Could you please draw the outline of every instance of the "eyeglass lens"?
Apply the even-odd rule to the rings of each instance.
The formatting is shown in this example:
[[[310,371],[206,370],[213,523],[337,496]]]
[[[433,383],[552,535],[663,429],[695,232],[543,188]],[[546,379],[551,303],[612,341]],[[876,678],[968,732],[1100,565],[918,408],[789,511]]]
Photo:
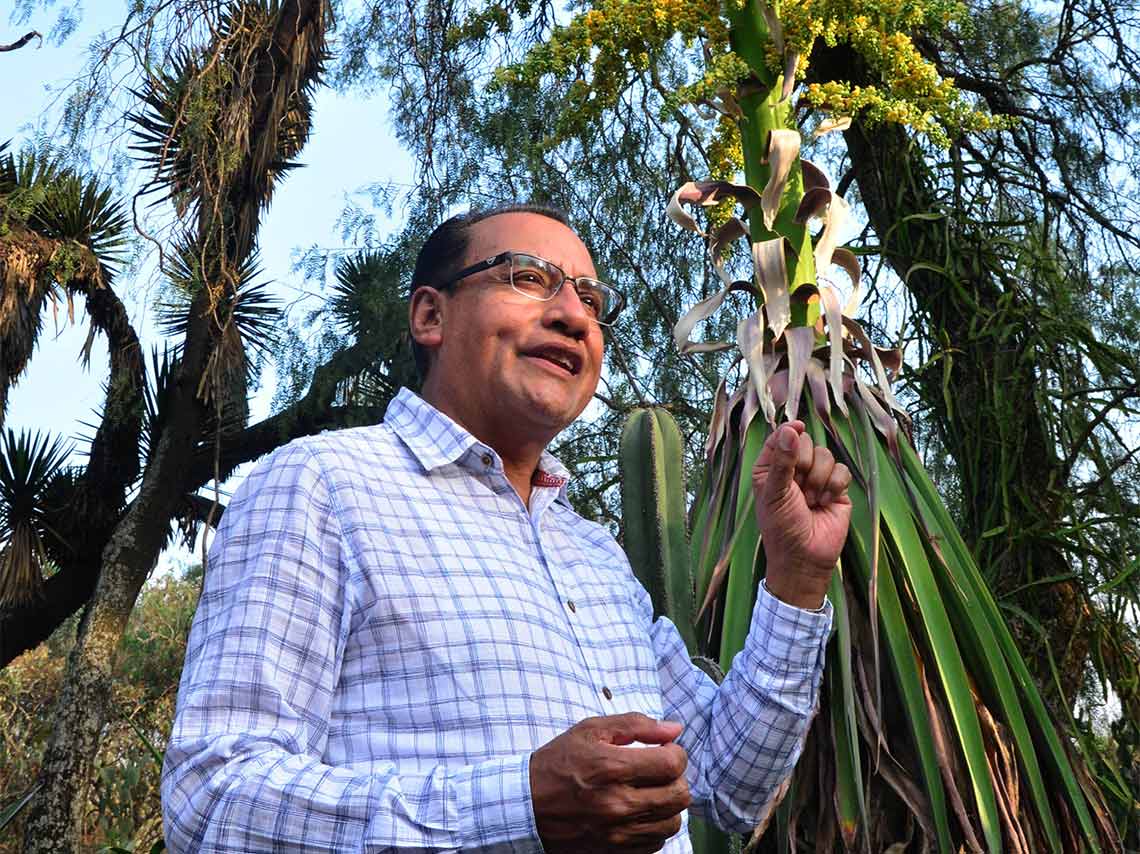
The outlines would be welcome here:
[[[557,292],[565,278],[563,271],[551,263],[533,256],[514,254],[511,261],[511,283],[514,289],[525,295],[542,300],[550,299]],[[580,278],[573,282],[579,298],[584,306],[597,321],[604,323],[610,320],[609,315],[615,306],[615,299],[609,288],[603,283],[587,278]]]

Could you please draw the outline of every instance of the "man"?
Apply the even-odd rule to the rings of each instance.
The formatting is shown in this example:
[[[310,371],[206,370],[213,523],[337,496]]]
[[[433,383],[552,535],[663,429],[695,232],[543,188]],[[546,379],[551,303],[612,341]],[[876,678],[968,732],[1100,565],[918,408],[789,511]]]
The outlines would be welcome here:
[[[622,297],[598,280],[588,251],[560,215],[543,209],[515,207],[449,220],[429,238],[417,261],[409,323],[426,373],[421,397],[402,389],[381,424],[291,442],[258,467],[235,494],[214,542],[200,605],[192,628],[162,784],[168,846],[173,851],[290,851],[681,852],[691,850],[684,830],[689,805],[727,829],[746,832],[792,768],[816,702],[830,613],[824,594],[849,523],[848,471],[810,441],[799,422],[781,427],[765,447],[755,471],[758,513],[769,563],[748,642],[720,687],[691,664],[675,627],[658,618],[611,535],[573,513],[565,498],[566,471],[544,448],[588,405],[601,374],[604,324],[612,320]]]

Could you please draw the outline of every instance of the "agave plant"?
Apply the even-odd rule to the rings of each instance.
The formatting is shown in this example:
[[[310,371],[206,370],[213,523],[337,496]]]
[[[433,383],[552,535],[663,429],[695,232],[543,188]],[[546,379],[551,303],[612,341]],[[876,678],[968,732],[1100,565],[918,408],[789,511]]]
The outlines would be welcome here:
[[[1102,798],[1071,744],[1059,734],[977,565],[914,450],[905,413],[890,387],[903,362],[901,352],[877,348],[853,315],[859,304],[861,266],[852,251],[836,245],[849,209],[820,168],[799,156],[802,137],[790,106],[798,69],[811,44],[784,38],[785,25],[775,8],[762,3],[716,5],[737,67],[732,80],[704,98],[740,135],[745,181],[689,181],[674,193],[666,213],[677,224],[703,236],[723,289],[694,306],[673,330],[682,353],[738,349],[737,366],[719,384],[709,427],[701,486],[688,513],[690,537],[687,547],[678,433],[664,410],[634,412],[622,437],[626,550],[659,611],[676,621],[694,656],[713,658],[726,670],[743,644],[765,560],[752,504],[751,471],[766,438],[782,418],[805,420],[815,441],[828,447],[853,471],[851,532],[830,589],[835,622],[821,704],[785,798],[757,827],[748,847],[756,850],[773,819],[777,849],[795,852],[806,834],[818,850],[885,850],[898,843],[941,852],[1122,850]],[[692,332],[736,291],[752,298],[752,310],[739,320],[735,342],[693,340]],[[804,94],[813,104],[833,110],[817,134],[848,126],[842,108],[859,108],[857,94],[838,85]],[[725,269],[729,246],[747,239],[755,271],[739,281]],[[913,117],[917,94],[901,85],[878,96]],[[940,84],[942,96],[925,103],[962,117],[950,91]],[[726,850],[729,841],[698,827],[703,850]],[[685,206],[712,207],[712,227],[704,231]],[[813,4],[786,4],[794,15]],[[837,282],[851,282],[845,297]]]

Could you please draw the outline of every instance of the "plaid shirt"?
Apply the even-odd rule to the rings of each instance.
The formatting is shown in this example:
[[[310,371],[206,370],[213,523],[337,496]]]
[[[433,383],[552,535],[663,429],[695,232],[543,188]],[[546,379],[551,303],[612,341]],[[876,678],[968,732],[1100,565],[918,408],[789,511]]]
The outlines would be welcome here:
[[[217,532],[188,646],[162,781],[166,838],[171,851],[443,851],[542,852],[529,793],[529,757],[533,751],[586,717],[634,711],[682,722],[694,811],[733,831],[747,831],[794,765],[817,698],[831,611],[803,612],[760,592],[748,641],[720,688],[692,664],[675,627],[665,618],[654,621],[649,596],[634,578],[622,549],[605,529],[576,515],[565,497],[566,470],[548,453],[541,460],[528,510],[509,484],[497,453],[416,396],[402,389],[380,425],[327,433],[290,443],[259,464],[235,493]],[[691,851],[684,829],[663,849],[670,854]]]

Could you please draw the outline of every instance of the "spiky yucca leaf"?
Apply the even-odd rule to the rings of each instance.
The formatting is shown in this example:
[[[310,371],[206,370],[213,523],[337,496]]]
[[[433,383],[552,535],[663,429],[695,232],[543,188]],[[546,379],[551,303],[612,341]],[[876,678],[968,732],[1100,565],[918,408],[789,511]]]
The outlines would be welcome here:
[[[47,522],[51,509],[44,506],[43,499],[53,478],[61,468],[71,450],[62,438],[23,430],[18,435],[10,429],[4,434],[0,450],[0,607],[23,603],[35,597],[39,592],[48,558],[45,540],[58,537]]]
[[[232,288],[225,290],[226,297],[216,306],[214,320],[219,329],[224,330],[222,344],[219,351],[226,361],[228,371],[242,370],[248,382],[259,363],[272,354],[278,342],[281,315],[280,300],[269,292],[269,283],[256,281],[262,272],[258,255],[254,253],[246,257],[236,269]],[[165,300],[156,306],[156,318],[159,331],[166,337],[181,341],[185,338],[191,320],[190,311],[194,296],[202,292],[206,286],[198,257],[191,248],[185,248],[174,257],[168,269],[170,284]]]
[[[356,341],[372,337],[388,330],[394,302],[401,302],[400,281],[405,272],[391,253],[381,250],[367,250],[343,257],[335,264],[335,279],[326,307],[332,314],[339,329]]]

